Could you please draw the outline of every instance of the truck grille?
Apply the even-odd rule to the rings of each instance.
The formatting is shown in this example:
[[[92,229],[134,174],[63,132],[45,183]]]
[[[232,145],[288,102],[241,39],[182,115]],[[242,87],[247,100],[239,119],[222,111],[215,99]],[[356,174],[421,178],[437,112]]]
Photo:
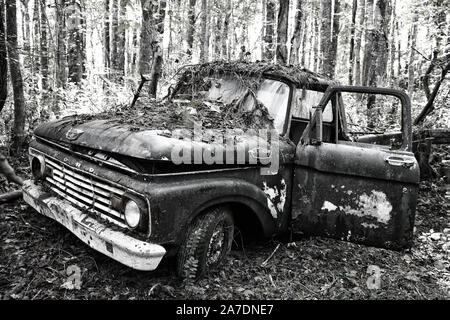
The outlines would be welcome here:
[[[46,176],[46,181],[49,188],[60,196],[69,201],[78,207],[100,215],[101,217],[119,225],[125,227],[123,214],[112,208],[111,198],[115,196],[115,198],[121,198],[125,191],[110,185],[106,182],[96,178],[81,171],[75,170],[59,161],[45,157],[46,166],[52,170],[51,176]]]

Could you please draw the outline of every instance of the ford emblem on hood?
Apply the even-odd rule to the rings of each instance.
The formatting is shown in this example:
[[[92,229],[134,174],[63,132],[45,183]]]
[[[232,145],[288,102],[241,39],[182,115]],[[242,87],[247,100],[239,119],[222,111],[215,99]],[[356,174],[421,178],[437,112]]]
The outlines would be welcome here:
[[[84,131],[80,129],[72,128],[66,133],[66,138],[69,140],[76,140]]]

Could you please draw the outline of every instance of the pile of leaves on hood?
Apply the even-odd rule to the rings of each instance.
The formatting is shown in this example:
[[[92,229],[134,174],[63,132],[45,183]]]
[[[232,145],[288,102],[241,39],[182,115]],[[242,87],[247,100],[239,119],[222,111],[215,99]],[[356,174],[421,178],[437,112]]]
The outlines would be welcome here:
[[[110,120],[122,124],[129,125],[131,130],[159,129],[170,130],[181,128],[192,129],[195,122],[201,122],[204,128],[223,129],[273,129],[273,121],[266,107],[257,99],[255,95],[264,77],[283,79],[304,86],[312,84],[326,86],[332,82],[317,74],[302,68],[292,66],[288,67],[260,62],[253,63],[241,62],[213,62],[188,67],[180,69],[176,85],[169,90],[170,94],[165,98],[159,101],[148,97],[145,93],[145,86],[142,95],[133,107],[127,106],[117,106],[95,115],[78,115],[75,119],[75,124],[83,123],[91,120]],[[226,104],[220,101],[209,101],[203,97],[213,84],[206,80],[210,77],[220,78],[229,77],[239,81],[241,95],[237,94],[234,100],[230,103]],[[249,96],[253,96],[255,103],[253,110],[243,110],[242,105]],[[177,99],[176,94],[189,91],[193,94],[187,99]]]
[[[110,120],[119,124],[128,125],[132,131],[156,129],[165,130],[172,130],[181,128],[190,129],[194,129],[194,122],[201,122],[203,128],[220,129],[258,129],[263,128],[268,129],[273,128],[273,120],[270,116],[266,108],[260,103],[251,111],[245,111],[239,108],[239,104],[225,104],[199,100],[185,101],[180,101],[165,99],[159,101],[145,97],[141,97],[134,107],[116,107],[110,110],[96,114],[90,115],[79,115],[75,117],[74,124],[78,124],[93,120]]]

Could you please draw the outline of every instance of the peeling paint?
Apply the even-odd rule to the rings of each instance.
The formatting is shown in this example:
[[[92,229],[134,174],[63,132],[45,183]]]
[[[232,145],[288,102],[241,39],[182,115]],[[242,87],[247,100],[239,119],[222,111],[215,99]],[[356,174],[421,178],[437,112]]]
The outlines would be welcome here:
[[[268,187],[267,183],[263,181],[263,191],[267,198],[267,204],[273,218],[277,220],[278,212],[283,212],[286,200],[287,192],[286,183],[283,178],[281,181],[281,187],[279,191],[276,186],[272,187]],[[276,198],[280,198],[277,201]],[[276,203],[276,205],[273,204]]]
[[[324,201],[323,205],[321,209],[322,210],[335,211],[338,207],[332,203],[328,201]]]
[[[347,213],[362,217],[365,216],[371,216],[376,218],[379,223],[387,224],[391,218],[390,214],[393,207],[387,199],[386,195],[384,192],[372,190],[371,195],[364,193],[355,201],[359,208],[355,209],[348,206],[343,207],[342,210]]]
[[[391,217],[390,214],[392,210],[392,205],[387,199],[386,195],[384,192],[372,190],[371,195],[364,193],[358,197],[355,201],[357,208],[353,208],[348,205],[344,206],[337,206],[332,203],[328,201],[324,201],[323,205],[321,209],[322,210],[334,211],[338,209],[348,214],[355,215],[361,217],[371,216],[377,219],[377,221],[384,224],[388,223]]]
[[[280,190],[280,201],[277,205],[278,211],[282,212],[283,211],[286,199],[286,184],[284,179],[282,179],[281,184],[282,186]]]

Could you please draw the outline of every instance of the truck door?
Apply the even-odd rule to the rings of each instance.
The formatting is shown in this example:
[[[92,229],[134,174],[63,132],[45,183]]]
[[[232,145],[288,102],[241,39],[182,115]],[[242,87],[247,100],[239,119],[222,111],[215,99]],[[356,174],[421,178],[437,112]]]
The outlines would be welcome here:
[[[303,133],[296,149],[292,201],[293,230],[309,235],[320,235],[380,247],[395,249],[410,247],[412,240],[419,176],[418,165],[411,150],[412,144],[411,113],[409,97],[401,91],[388,89],[339,86],[332,86],[327,89],[312,118]],[[329,102],[333,102],[333,133],[330,139],[323,139],[323,111]],[[399,120],[398,130],[380,130],[390,128],[388,121]],[[353,125],[360,126],[359,131],[349,127],[349,122]],[[343,95],[357,96],[346,100]],[[399,115],[395,116],[392,110],[397,110]],[[394,103],[385,103],[394,99]],[[349,114],[347,118],[344,107]],[[362,99],[362,94],[368,97]]]

